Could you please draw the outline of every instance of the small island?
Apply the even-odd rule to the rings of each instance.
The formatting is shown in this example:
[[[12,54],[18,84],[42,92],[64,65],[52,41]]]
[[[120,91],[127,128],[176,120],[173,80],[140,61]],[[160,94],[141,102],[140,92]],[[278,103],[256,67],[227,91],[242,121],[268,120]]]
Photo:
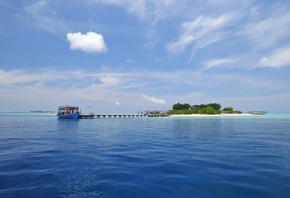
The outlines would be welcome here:
[[[182,103],[177,103],[172,106],[172,110],[169,110],[161,113],[160,111],[150,111],[150,114],[157,114],[176,115],[188,115],[192,114],[209,115],[228,114],[242,114],[242,112],[238,110],[234,110],[234,108],[232,107],[226,107],[221,110],[221,105],[217,103],[213,103],[196,105],[191,105],[187,103],[181,104]]]
[[[217,103],[213,103],[196,105],[191,105],[187,103],[183,104],[179,103],[177,103],[172,106],[172,110],[170,110],[165,113],[170,114],[205,114],[209,115],[224,114],[241,114],[242,112],[238,110],[234,110],[234,108],[232,107],[226,107],[221,110],[221,105]]]

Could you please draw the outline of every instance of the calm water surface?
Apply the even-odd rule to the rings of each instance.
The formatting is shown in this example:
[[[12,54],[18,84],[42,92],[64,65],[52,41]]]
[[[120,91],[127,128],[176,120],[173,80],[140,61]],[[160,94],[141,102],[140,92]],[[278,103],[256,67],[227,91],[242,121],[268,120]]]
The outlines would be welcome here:
[[[290,197],[290,114],[282,114],[259,116],[247,116],[181,117],[153,118],[104,118],[73,120],[61,120],[54,116],[43,116],[31,114],[0,114],[0,197],[170,197]]]

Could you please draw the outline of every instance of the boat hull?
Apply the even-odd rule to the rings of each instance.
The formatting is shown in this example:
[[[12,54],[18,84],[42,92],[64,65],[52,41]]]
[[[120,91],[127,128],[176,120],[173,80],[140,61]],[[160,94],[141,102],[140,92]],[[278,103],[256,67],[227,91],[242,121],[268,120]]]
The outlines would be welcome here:
[[[79,115],[79,113],[73,113],[71,114],[58,114],[57,116],[62,119],[77,119]]]

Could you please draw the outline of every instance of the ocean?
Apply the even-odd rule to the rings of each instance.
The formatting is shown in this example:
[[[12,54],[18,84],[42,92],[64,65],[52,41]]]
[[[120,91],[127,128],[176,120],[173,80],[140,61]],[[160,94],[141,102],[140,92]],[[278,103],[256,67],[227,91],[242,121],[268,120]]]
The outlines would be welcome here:
[[[151,118],[147,117],[121,118],[103,118],[72,120],[65,120],[59,119],[54,115],[45,115],[29,113],[0,113],[0,197],[127,197],[159,197],[224,197],[248,197],[290,197],[290,114],[272,114],[249,116],[179,116]]]

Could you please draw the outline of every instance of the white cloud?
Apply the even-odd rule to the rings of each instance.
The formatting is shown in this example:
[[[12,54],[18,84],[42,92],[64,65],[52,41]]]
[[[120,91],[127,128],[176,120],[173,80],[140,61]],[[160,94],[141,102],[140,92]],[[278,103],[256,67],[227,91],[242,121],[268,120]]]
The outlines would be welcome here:
[[[283,84],[283,80],[276,82],[274,80],[247,76],[242,76],[238,74],[210,74],[188,70],[179,70],[163,72],[151,70],[145,70],[137,72],[131,71],[113,72],[108,69],[104,71],[68,70],[61,71],[54,68],[49,69],[29,70],[12,70],[8,71],[0,69],[0,92],[6,99],[15,97],[15,95],[22,95],[19,93],[24,93],[27,102],[30,96],[33,99],[40,98],[44,95],[50,97],[45,98],[46,101],[53,100],[52,96],[57,96],[59,103],[66,103],[65,99],[69,98],[71,104],[85,103],[84,101],[92,101],[101,102],[100,107],[105,108],[103,104],[108,103],[118,105],[117,101],[125,107],[130,106],[133,108],[147,109],[151,107],[149,103],[144,103],[144,99],[156,104],[163,104],[165,108],[170,108],[171,105],[179,101],[196,103],[207,101],[212,101],[211,90],[221,87],[226,91],[230,90],[230,94],[235,95],[241,95],[241,90],[247,90],[247,95],[253,91],[263,91],[268,93],[272,90],[284,92],[288,90],[287,84]],[[167,102],[163,99],[143,94],[145,89],[164,98],[167,97]],[[232,86],[239,87],[233,89]]]
[[[126,63],[130,64],[134,63],[134,60],[130,59],[128,59],[127,58]]]
[[[133,0],[135,1],[129,0],[91,0],[92,2],[101,3],[109,5],[113,5],[121,7],[129,13],[135,15],[141,19],[146,20],[150,17],[152,23],[156,23],[161,19],[170,16],[176,15],[176,13],[181,13],[184,8],[186,8],[188,4],[185,0],[182,4],[177,0],[165,0],[161,1],[151,0]]]
[[[53,34],[59,37],[63,37],[64,32],[70,32],[68,24],[63,18],[57,18],[58,15],[51,1],[40,0],[28,6],[24,7],[26,14],[20,14],[14,15],[17,21],[23,23],[27,26],[31,28],[38,28],[45,31]],[[75,28],[75,24],[73,24],[74,26]]]
[[[270,56],[261,58],[259,62],[262,67],[267,67],[278,68],[288,66],[290,66],[290,48],[285,48],[277,51],[271,55]]]
[[[192,99],[198,98],[202,96],[202,93],[198,92],[194,92],[186,96],[189,98]]]
[[[100,77],[100,81],[104,84],[102,85],[113,86],[117,86],[121,81],[121,79],[113,76],[107,75],[108,76],[104,76]]]
[[[137,15],[138,16],[142,18],[143,17],[146,15],[146,1],[142,0],[136,0],[132,2],[131,0],[90,0],[97,3],[100,3],[112,5],[123,7],[125,9],[129,12]]]
[[[121,106],[120,102],[116,102],[115,104],[119,106],[120,104]]]
[[[37,13],[40,9],[45,7],[47,4],[48,3],[44,0],[39,0],[41,1],[36,2],[29,6],[28,6],[24,9],[27,9],[25,10],[31,13]]]
[[[275,45],[280,41],[288,37],[289,37],[290,27],[290,14],[287,10],[287,12],[273,9],[273,14],[267,18],[247,24],[247,26],[240,32],[243,36],[244,35],[250,39],[254,44],[255,42],[255,47],[259,49],[263,49]]]
[[[45,70],[41,72],[35,72],[20,70],[15,70],[7,71],[0,69],[0,85],[7,86],[13,86],[19,84],[40,83],[38,82],[42,83],[55,80],[56,79],[61,79],[66,78],[57,72],[52,74],[50,70]]]
[[[143,94],[142,97],[147,100],[153,103],[158,104],[166,104],[166,101],[164,99],[160,99],[153,97],[155,96],[150,96]]]
[[[226,33],[223,29],[231,24],[231,22],[236,18],[232,15],[223,14],[217,17],[213,17],[201,16],[198,17],[194,20],[190,22],[183,22],[181,29],[181,36],[175,41],[169,43],[166,46],[167,51],[174,52],[184,51],[188,45],[193,45],[197,48],[202,48],[224,38],[224,36]]]
[[[67,34],[67,38],[70,43],[70,49],[75,50],[80,50],[89,53],[97,53],[106,52],[107,50],[107,48],[104,40],[102,35],[94,32],[92,32],[91,31],[86,34],[81,34],[80,32],[76,33],[69,33]]]
[[[202,64],[206,67],[203,69],[207,70],[217,66],[223,65],[227,65],[232,63],[235,62],[234,60],[230,59],[215,59],[213,60],[206,61]]]

